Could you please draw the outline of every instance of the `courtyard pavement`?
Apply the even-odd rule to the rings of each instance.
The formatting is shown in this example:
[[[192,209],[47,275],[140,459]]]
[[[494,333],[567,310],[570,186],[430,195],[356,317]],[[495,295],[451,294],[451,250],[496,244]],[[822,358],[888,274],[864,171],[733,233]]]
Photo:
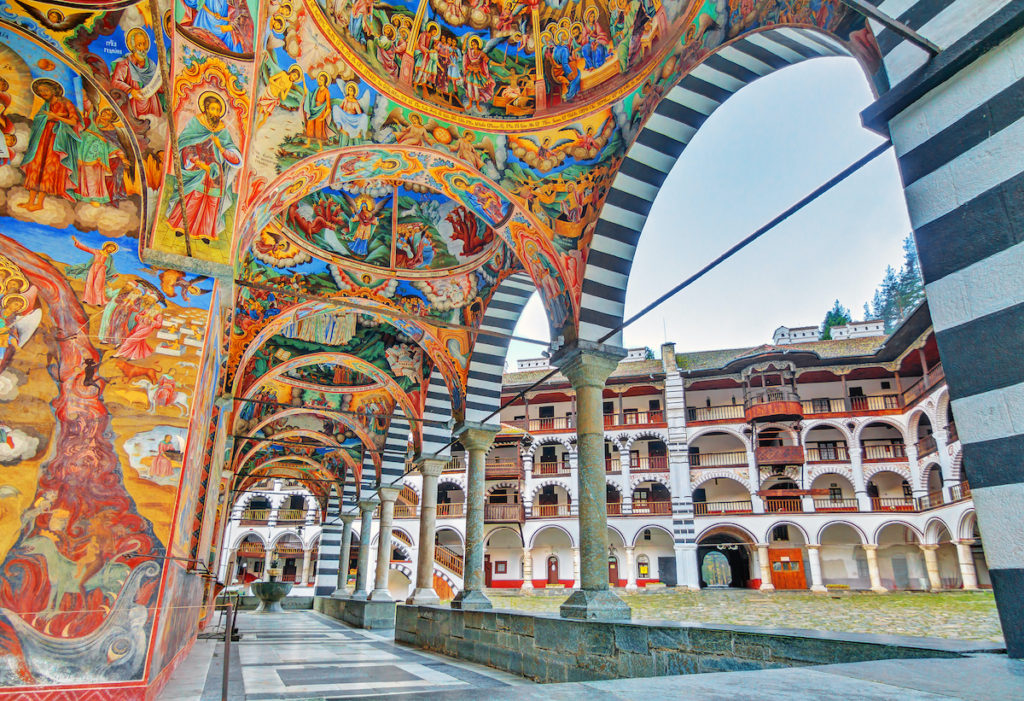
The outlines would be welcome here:
[[[883,632],[896,635],[1002,642],[1003,638],[992,592],[905,592],[882,594],[867,592],[834,592],[827,594],[813,594],[806,592],[764,592],[738,589],[690,591],[666,589],[649,593],[619,594],[632,608],[634,620],[652,620],[780,627],[865,633]],[[488,590],[495,607],[542,613],[556,613],[569,592],[545,590],[544,595],[523,596],[506,594],[501,590]]]

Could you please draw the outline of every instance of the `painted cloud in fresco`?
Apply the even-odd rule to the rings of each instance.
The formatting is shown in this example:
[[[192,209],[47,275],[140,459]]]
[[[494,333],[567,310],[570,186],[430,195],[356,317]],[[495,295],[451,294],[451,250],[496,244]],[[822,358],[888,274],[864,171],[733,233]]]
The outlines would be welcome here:
[[[14,429],[0,423],[0,464],[9,465],[34,457],[38,453],[40,441],[38,437],[30,435],[19,429]]]

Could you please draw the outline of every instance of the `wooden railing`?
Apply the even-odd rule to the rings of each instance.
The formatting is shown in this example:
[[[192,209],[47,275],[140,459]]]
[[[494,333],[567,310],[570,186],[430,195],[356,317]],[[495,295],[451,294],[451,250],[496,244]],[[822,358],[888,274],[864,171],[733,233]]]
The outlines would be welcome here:
[[[802,501],[800,497],[771,497],[763,499],[766,513],[801,513],[803,510],[802,505]]]
[[[544,476],[555,475],[565,475],[570,473],[570,464],[568,459],[554,461],[539,461],[534,463],[533,470],[534,475]]]
[[[606,473],[621,473],[621,459],[618,457],[606,457],[605,460]]]
[[[872,510],[878,512],[901,511],[915,511],[915,505],[913,497],[871,497]]]
[[[936,441],[933,435],[928,435],[919,439],[916,444],[918,458],[937,452],[937,446]]]
[[[464,502],[458,502],[456,503],[439,503],[437,506],[437,518],[443,518],[462,517],[464,514]]]
[[[254,556],[258,556],[262,557],[265,556],[265,549],[262,543],[243,543],[238,547],[237,551],[239,555]]]
[[[537,518],[565,518],[571,516],[571,508],[570,504],[560,504],[542,505],[538,504],[533,506],[533,516]]]
[[[805,415],[810,415],[834,413],[846,413],[850,411],[848,399],[840,397],[838,398],[818,398],[802,400],[803,410]]]
[[[485,504],[484,509],[484,517],[485,521],[500,522],[522,522],[524,518],[523,504]]]
[[[417,505],[409,504],[400,504],[396,503],[394,507],[394,518],[416,518],[418,509]]]
[[[801,401],[797,393],[789,389],[777,387],[760,390],[755,390],[755,392],[746,398],[744,403],[746,408],[763,404],[782,402],[794,402],[798,403]]]
[[[622,502],[607,502],[606,507],[607,505],[606,511],[607,515],[611,516],[615,516],[622,515]]]
[[[847,462],[850,460],[848,450],[845,444],[833,446],[824,445],[820,445],[805,448],[806,462]]]
[[[485,463],[485,475],[487,479],[491,479],[518,478],[522,476],[522,466],[519,460],[514,458],[488,458]]]
[[[702,516],[724,514],[749,513],[753,512],[751,500],[739,500],[735,501],[694,502],[695,516]]]
[[[466,463],[462,457],[453,457],[446,461],[442,467],[442,472],[464,472],[466,468]]]
[[[747,453],[743,450],[735,451],[705,452],[691,452],[689,456],[690,467],[712,467],[735,466],[747,466]]]
[[[668,456],[647,456],[631,457],[630,462],[630,472],[663,472],[669,470],[668,460]]]
[[[526,430],[532,433],[539,433],[569,430],[575,429],[576,426],[575,415],[571,414],[563,417],[550,417],[534,419],[530,419],[526,424]]]
[[[863,460],[868,461],[873,460],[877,461],[892,460],[906,460],[907,457],[905,444],[899,443],[897,444],[869,445],[863,445]]]
[[[944,370],[941,364],[929,369],[927,374],[915,382],[903,391],[902,396],[904,406],[911,404],[921,397],[926,391],[940,382],[944,379]]]
[[[858,396],[850,397],[850,408],[852,412],[869,411],[876,411],[897,409],[901,409],[900,396],[893,394],[886,395],[864,396]]]
[[[449,549],[442,545],[435,545],[435,562],[461,577],[463,574],[464,561],[462,556]]]
[[[293,509],[289,510],[282,510],[278,511],[277,522],[280,523],[302,521],[303,523],[306,519],[306,511],[301,509]]]
[[[606,428],[610,427],[661,424],[665,423],[665,417],[664,410],[627,411],[620,413],[614,413],[604,414],[604,424]]]
[[[839,498],[815,498],[813,503],[815,511],[826,512],[840,512],[859,511],[859,505],[858,500],[854,497],[843,497]]]
[[[921,511],[942,506],[945,502],[943,493],[940,489],[939,491],[931,492],[921,497],[917,498],[917,509]]]
[[[730,420],[741,421],[745,418],[743,405],[723,405],[707,407],[687,407],[687,421],[691,422],[712,421],[721,421]]]
[[[667,515],[672,513],[672,505],[670,501],[648,501],[644,502],[632,502],[631,515]]]
[[[253,510],[244,510],[240,517],[243,524],[247,522],[255,522],[259,523],[266,522],[269,518],[271,510],[269,509],[263,509]]]
[[[950,498],[952,502],[960,501],[971,497],[971,490],[969,485],[965,480],[957,485],[953,485],[950,489]]]

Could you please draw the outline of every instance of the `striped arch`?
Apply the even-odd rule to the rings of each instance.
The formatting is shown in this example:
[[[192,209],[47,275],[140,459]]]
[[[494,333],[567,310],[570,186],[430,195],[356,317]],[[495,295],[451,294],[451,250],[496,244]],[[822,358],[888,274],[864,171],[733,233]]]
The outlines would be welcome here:
[[[451,429],[453,417],[451,396],[440,372],[435,369],[431,373],[426,393],[426,400],[423,416],[421,455],[429,457],[446,458],[450,456],[451,447],[445,445],[451,441]]]
[[[464,477],[460,475],[449,474],[447,475],[443,474],[438,479],[437,487],[439,488],[444,485],[451,485],[461,489],[464,493],[466,490],[466,481]]]
[[[877,464],[868,464],[863,466],[863,474],[865,483],[877,474],[884,472],[891,472],[899,475],[912,484],[912,478],[909,467],[907,465],[888,463],[879,463]]]
[[[631,475],[630,484],[631,490],[635,490],[638,485],[642,482],[656,482],[665,486],[671,494],[672,489],[669,475],[662,473],[645,473],[637,475]]]
[[[843,477],[849,481],[852,486],[854,482],[853,477],[853,471],[851,466],[837,463],[825,463],[816,465],[806,472],[806,480],[808,485],[812,484],[814,480],[823,475],[830,474],[835,474]]]
[[[963,481],[967,480],[967,476],[963,470],[963,453],[962,449],[958,449],[952,454],[952,458],[950,464],[950,479],[958,481]]]
[[[276,412],[266,417],[248,431],[246,435],[255,438],[255,434],[270,424],[285,417],[298,415],[311,414],[328,418],[341,424],[355,433],[365,447],[370,447],[374,446],[374,438],[367,430],[364,424],[356,420],[350,415],[325,409],[301,407],[295,407]],[[395,420],[406,421],[396,416]]]
[[[547,436],[542,438],[536,439],[534,441],[527,450],[525,455],[532,456],[535,454],[537,448],[546,445],[560,444],[570,453],[575,451],[575,447],[570,441],[568,437]]]
[[[767,482],[772,479],[780,477],[787,477],[799,484],[800,478],[799,469],[793,466],[788,466],[779,474],[772,472],[759,479],[761,488]]]
[[[923,490],[927,490],[929,481],[929,477],[933,470],[939,474],[941,482],[942,474],[941,464],[934,460],[930,460],[920,470],[919,481],[919,488]]]
[[[844,425],[842,421],[831,419],[824,419],[805,422],[804,426],[800,434],[800,439],[801,445],[804,445],[810,431],[819,428],[832,428],[840,432],[846,441],[848,446],[852,440],[852,435],[849,429]]]
[[[466,421],[483,422],[487,416],[499,408],[501,399],[501,389],[505,360],[510,339],[488,335],[478,334],[474,343],[469,365],[466,401]],[[511,334],[515,327],[527,302],[536,289],[528,274],[521,272],[508,277],[498,285],[488,303],[479,327],[481,330]]]
[[[853,437],[854,445],[859,446],[865,429],[872,424],[883,424],[891,427],[898,431],[905,445],[912,445],[915,441],[909,441],[907,429],[901,422],[889,417],[871,417],[861,421],[855,428]]]
[[[627,153],[606,199],[593,235],[582,287],[579,334],[580,339],[595,341],[622,322],[629,273],[638,242],[648,214],[663,182],[688,143],[716,108],[747,84],[778,69],[815,57],[852,55],[839,42],[819,32],[802,28],[773,28],[746,36],[716,50],[693,69],[665,95]],[[620,331],[607,341],[615,345],[623,345]]]
[[[717,433],[724,433],[736,438],[741,442],[742,449],[746,451],[750,451],[750,441],[748,437],[741,432],[733,428],[723,425],[714,425],[698,428],[691,431],[688,436],[688,443],[692,444],[696,439],[708,434]]]
[[[547,486],[556,486],[565,490],[568,495],[570,502],[575,501],[575,495],[570,480],[562,479],[545,479],[535,484],[530,494],[530,505],[534,504],[541,490]]]
[[[498,489],[509,488],[513,489],[516,493],[520,493],[519,484],[517,481],[509,481],[502,481],[488,487],[486,491],[486,495],[490,495]]]
[[[707,470],[703,469],[692,473],[691,489],[697,489],[702,485],[714,479],[728,479],[740,483],[749,493],[751,490],[749,479],[742,477],[733,471],[727,470]]]
[[[633,443],[638,440],[650,439],[659,440],[667,444],[668,440],[667,431],[661,431],[654,429],[643,429],[629,436],[625,444],[625,450],[629,450]]]
[[[251,529],[237,535],[231,547],[232,550],[237,549],[241,543],[248,539],[249,536],[254,536],[256,540],[260,541],[266,550],[268,547],[268,543],[266,538],[257,531]]]

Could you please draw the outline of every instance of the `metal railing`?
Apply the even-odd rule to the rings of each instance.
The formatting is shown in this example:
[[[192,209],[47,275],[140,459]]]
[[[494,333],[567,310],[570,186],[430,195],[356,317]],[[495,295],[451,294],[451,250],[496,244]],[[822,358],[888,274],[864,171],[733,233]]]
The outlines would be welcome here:
[[[906,446],[900,442],[896,444],[870,445],[862,444],[863,458],[865,461],[872,460],[905,460],[907,457]]]
[[[806,462],[848,462],[850,459],[846,444],[832,446],[819,444],[813,447],[805,447],[805,456]]]
[[[749,499],[732,501],[694,502],[695,516],[702,516],[724,514],[753,513],[752,503]]]
[[[743,405],[736,404],[734,405],[722,405],[706,407],[687,407],[687,421],[691,422],[710,421],[718,421],[733,420],[742,421],[745,417]]]
[[[436,515],[440,518],[462,517],[465,514],[463,502],[458,502],[456,503],[441,503],[437,504],[437,510]]]
[[[571,516],[571,508],[570,504],[562,504],[542,505],[538,504],[533,506],[533,516],[537,518],[564,518]]]
[[[847,512],[859,510],[859,501],[854,497],[842,497],[840,498],[815,498],[813,501],[815,511],[826,512]]]
[[[746,466],[748,463],[746,450],[739,450],[737,451],[703,452],[691,452],[689,456],[690,467],[712,467],[735,466]]]

